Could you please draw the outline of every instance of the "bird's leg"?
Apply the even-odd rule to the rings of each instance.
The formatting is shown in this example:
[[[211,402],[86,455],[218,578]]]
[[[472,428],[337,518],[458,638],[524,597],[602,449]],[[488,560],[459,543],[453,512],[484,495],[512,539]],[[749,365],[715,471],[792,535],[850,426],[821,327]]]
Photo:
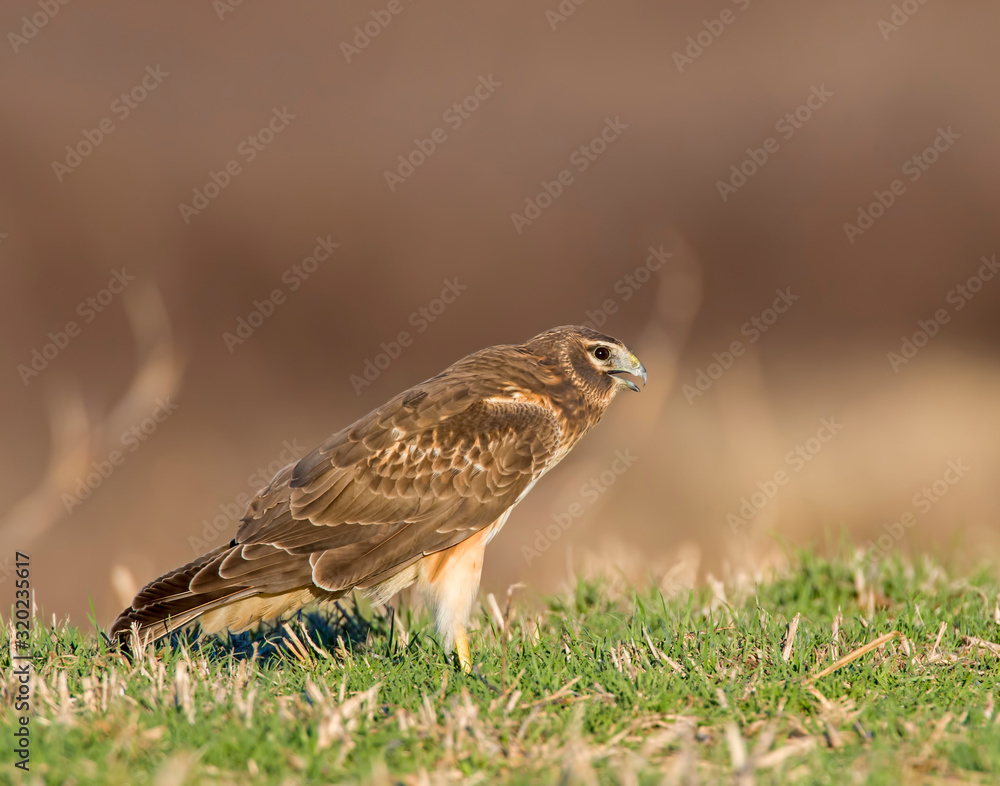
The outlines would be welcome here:
[[[471,673],[472,667],[467,637],[464,625],[457,624],[454,631],[455,641],[455,647],[462,670],[466,673]]]

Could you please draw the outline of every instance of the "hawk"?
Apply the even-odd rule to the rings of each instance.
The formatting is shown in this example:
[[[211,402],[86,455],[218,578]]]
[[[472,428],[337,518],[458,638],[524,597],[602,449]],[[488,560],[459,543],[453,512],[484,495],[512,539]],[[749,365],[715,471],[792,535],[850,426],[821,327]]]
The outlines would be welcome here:
[[[568,326],[548,330],[521,344],[493,346],[468,355],[436,376],[410,388],[334,435],[305,457],[282,468],[250,503],[233,540],[146,585],[111,625],[110,634],[127,650],[133,629],[143,641],[155,640],[198,619],[204,632],[242,631],[261,621],[289,615],[309,603],[336,600],[357,587],[381,603],[415,582],[434,611],[437,631],[447,652],[456,649],[462,669],[471,670],[466,628],[479,587],[485,548],[503,526],[514,507],[600,419],[619,391],[640,389],[628,375],[647,380],[646,368],[622,342],[585,327]]]

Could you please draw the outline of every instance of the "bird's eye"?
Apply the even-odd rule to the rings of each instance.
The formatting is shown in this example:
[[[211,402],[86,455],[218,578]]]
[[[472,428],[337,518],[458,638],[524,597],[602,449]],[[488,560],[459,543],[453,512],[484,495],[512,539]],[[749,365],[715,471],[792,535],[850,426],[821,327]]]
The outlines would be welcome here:
[[[610,352],[608,348],[603,346],[597,346],[593,351],[593,356],[599,360],[603,361],[607,360],[610,356]]]

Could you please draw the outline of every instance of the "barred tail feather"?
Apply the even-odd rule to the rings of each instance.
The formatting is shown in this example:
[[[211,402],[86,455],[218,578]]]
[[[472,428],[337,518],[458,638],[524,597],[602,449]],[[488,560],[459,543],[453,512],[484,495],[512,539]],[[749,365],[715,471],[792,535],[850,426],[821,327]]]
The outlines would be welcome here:
[[[140,641],[155,641],[197,620],[203,632],[214,633],[229,629],[234,632],[245,630],[258,622],[282,617],[316,601],[336,599],[344,593],[331,593],[314,585],[287,587],[287,575],[270,587],[267,581],[246,580],[246,575],[227,581],[216,573],[219,565],[239,546],[232,542],[205,554],[184,566],[169,572],[149,583],[137,594],[130,607],[124,610],[111,625],[110,637],[126,651],[130,650],[132,629],[136,627]],[[203,591],[194,590],[195,577],[215,574],[211,588]]]

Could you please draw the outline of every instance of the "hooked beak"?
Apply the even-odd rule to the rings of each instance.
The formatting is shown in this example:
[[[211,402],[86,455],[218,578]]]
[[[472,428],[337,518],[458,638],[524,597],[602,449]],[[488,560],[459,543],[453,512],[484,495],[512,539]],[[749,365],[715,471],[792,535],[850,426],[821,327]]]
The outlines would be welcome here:
[[[644,386],[647,382],[647,371],[644,366],[634,354],[629,354],[630,365],[626,368],[615,369],[608,372],[610,375],[618,377],[624,382],[629,389],[635,392],[639,392],[640,388],[631,380],[619,375],[629,374],[641,378]]]

